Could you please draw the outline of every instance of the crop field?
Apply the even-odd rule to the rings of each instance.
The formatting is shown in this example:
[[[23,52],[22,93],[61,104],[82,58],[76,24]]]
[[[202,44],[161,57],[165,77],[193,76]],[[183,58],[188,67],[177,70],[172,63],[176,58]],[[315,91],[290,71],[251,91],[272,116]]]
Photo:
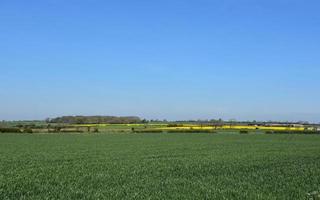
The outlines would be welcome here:
[[[317,127],[297,126],[299,127],[281,126],[266,126],[244,125],[220,125],[220,126],[200,124],[195,123],[191,124],[166,124],[156,123],[154,124],[150,123],[145,124],[73,124],[73,126],[78,127],[95,127],[101,130],[107,131],[118,130],[129,131],[132,129],[139,130],[143,130],[144,132],[162,131],[164,132],[169,131],[178,130],[176,131],[183,130],[221,130],[227,130],[232,131],[245,130],[252,131],[256,130],[267,131],[292,131],[294,132],[315,131]]]
[[[131,134],[101,133],[97,134],[0,134],[0,199],[95,199],[291,199],[307,199],[307,193],[320,191],[320,135],[278,135],[256,134],[241,135],[234,133],[214,134],[202,133],[197,134],[175,133],[168,134],[164,133],[147,133]]]

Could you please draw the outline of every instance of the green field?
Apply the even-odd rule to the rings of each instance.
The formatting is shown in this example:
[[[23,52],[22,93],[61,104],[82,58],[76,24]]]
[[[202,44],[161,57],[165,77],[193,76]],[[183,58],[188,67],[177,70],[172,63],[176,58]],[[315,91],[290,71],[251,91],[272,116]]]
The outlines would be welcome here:
[[[320,191],[320,135],[275,135],[253,134],[244,135],[234,134],[124,134],[31,134],[0,134],[0,199],[115,199],[291,199],[306,199],[308,192]]]

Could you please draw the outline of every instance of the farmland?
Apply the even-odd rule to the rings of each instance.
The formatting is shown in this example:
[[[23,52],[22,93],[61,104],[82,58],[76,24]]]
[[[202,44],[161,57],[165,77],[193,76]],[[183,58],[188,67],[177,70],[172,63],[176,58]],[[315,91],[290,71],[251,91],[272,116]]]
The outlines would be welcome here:
[[[196,134],[176,133],[125,133],[121,134],[110,132],[87,134],[0,134],[0,199],[305,199],[308,192],[320,191],[320,135],[279,135],[257,134],[241,135],[235,132],[213,134],[207,133]]]
[[[217,123],[219,124],[211,123],[176,123],[172,122],[162,123],[130,123],[128,124],[124,123],[120,124],[100,123],[92,123],[88,124],[82,123],[78,124],[70,123],[45,123],[44,121],[35,123],[31,122],[25,122],[8,122],[0,124],[0,132],[3,133],[70,133],[108,132],[129,133],[182,133],[180,132],[195,133],[204,132],[210,133],[226,131],[256,133],[258,132],[263,133],[271,133],[310,134],[320,134],[320,126],[316,124],[317,125],[288,124],[284,124],[270,125],[265,123],[264,125],[258,124],[244,124],[239,122],[234,124],[226,123]]]

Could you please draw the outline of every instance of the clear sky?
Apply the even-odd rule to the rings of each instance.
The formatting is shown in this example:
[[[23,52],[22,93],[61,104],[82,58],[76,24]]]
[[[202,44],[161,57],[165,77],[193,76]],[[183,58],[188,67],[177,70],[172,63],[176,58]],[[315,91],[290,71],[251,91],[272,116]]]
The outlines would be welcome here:
[[[99,0],[0,0],[0,120],[33,119],[41,119],[63,115],[136,115],[150,119],[207,119],[216,118],[246,120],[308,120],[320,123],[320,1],[316,0],[138,0],[119,0],[115,1]]]

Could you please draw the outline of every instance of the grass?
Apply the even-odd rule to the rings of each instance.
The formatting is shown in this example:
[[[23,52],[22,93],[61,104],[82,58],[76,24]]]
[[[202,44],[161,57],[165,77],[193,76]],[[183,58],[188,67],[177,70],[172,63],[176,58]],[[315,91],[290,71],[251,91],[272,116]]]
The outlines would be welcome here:
[[[138,199],[305,199],[308,192],[320,191],[320,135],[275,135],[253,134],[244,135],[236,134],[189,134],[183,133],[173,134],[114,134],[50,134],[0,134],[0,199]]]

